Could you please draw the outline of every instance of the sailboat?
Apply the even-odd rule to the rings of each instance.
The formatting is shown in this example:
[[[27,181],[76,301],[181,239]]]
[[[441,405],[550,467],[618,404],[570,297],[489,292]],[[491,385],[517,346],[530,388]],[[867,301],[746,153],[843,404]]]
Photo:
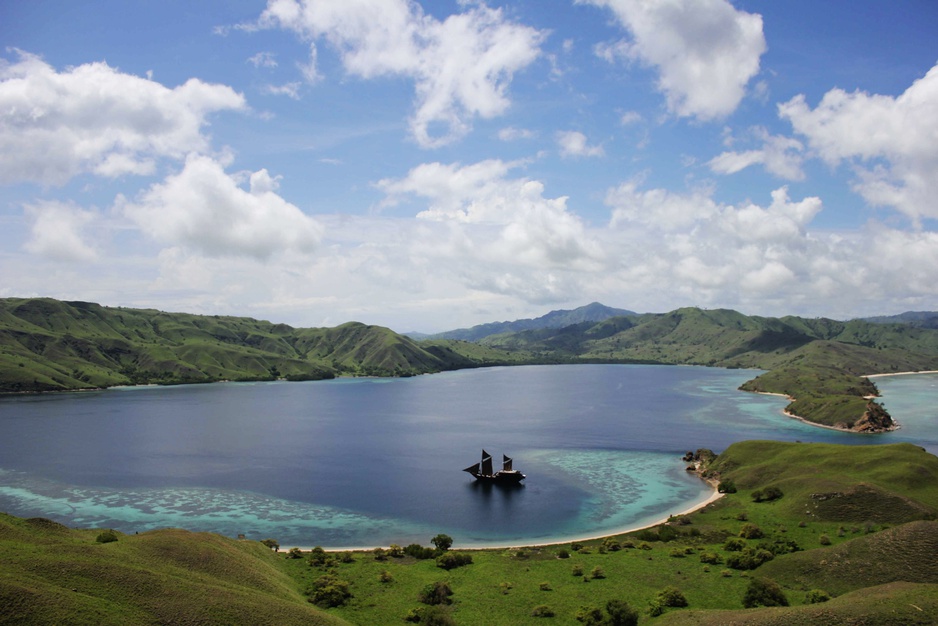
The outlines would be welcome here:
[[[510,484],[514,484],[518,483],[526,478],[524,474],[517,470],[512,469],[513,461],[510,457],[503,455],[503,468],[495,473],[493,470],[493,461],[492,456],[483,449],[481,461],[462,470],[469,473],[477,480],[497,483]]]

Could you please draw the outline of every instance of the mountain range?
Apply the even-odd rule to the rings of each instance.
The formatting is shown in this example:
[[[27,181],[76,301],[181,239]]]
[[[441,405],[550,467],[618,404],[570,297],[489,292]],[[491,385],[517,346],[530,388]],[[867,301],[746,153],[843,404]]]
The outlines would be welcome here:
[[[333,328],[298,328],[244,317],[204,316],[147,309],[114,308],[86,302],[67,302],[44,298],[0,298],[0,392],[61,391],[144,383],[168,384],[238,380],[306,380],[348,376],[403,376],[480,366],[564,363],[657,363],[769,370],[743,385],[749,391],[779,393],[791,397],[790,413],[817,423],[851,430],[878,431],[894,427],[883,406],[870,399],[878,393],[866,374],[938,369],[938,330],[914,323],[877,323],[861,320],[843,322],[822,318],[748,316],[732,310],[685,308],[662,314],[639,314],[594,304],[570,311],[556,311],[537,319],[487,324],[418,341],[379,326],[349,322]]]

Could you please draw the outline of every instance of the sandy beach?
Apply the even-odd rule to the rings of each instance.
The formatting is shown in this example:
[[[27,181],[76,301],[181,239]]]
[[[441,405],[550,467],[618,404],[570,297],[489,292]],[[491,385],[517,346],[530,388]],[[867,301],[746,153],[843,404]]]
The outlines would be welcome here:
[[[869,378],[883,377],[898,376],[911,375],[922,374],[938,374],[938,370],[932,370],[930,371],[913,371],[890,373],[875,374],[865,375],[862,377]]]
[[[699,510],[716,501],[725,494],[718,492],[716,483],[712,481],[706,481],[712,488],[712,492],[707,499],[691,505],[677,513],[673,513],[649,523],[643,523],[610,531],[597,535],[550,539],[545,542],[538,542],[507,544],[499,543],[475,545],[464,547],[454,544],[453,549],[466,550],[482,550],[511,549],[524,547],[533,548],[566,544],[576,541],[590,541],[623,534],[657,526],[666,522],[673,516],[686,515]],[[374,550],[376,546],[357,546],[355,547],[339,547],[326,549],[327,552],[356,551],[369,551]],[[287,551],[293,548],[297,548],[303,551],[310,551],[312,546],[281,546],[279,551]],[[389,546],[377,546],[386,549]]]

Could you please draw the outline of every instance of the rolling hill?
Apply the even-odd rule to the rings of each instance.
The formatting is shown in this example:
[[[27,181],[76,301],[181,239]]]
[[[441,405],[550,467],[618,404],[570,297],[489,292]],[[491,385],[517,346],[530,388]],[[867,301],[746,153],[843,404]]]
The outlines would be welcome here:
[[[170,384],[226,380],[321,379],[344,375],[402,376],[516,360],[517,356],[506,356],[488,348],[472,349],[473,357],[462,356],[444,344],[425,349],[417,343],[386,328],[351,322],[332,328],[296,329],[286,325],[240,317],[196,315],[149,310],[105,307],[94,303],[59,301],[45,298],[27,299],[0,299],[0,392],[57,391],[145,383]]]

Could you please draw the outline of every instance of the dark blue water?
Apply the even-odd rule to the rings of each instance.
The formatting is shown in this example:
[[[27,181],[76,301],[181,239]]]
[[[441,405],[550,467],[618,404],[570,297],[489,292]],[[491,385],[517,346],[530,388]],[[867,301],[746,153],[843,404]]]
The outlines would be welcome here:
[[[440,531],[452,535],[460,546],[539,543],[554,539],[601,534],[659,519],[709,495],[705,485],[685,473],[680,454],[702,446],[719,451],[736,440],[765,439],[865,443],[910,440],[938,453],[938,426],[930,418],[910,418],[901,431],[880,436],[860,436],[811,427],[780,415],[786,400],[735,391],[756,372],[692,367],[586,365],[479,369],[405,379],[349,379],[303,383],[226,384],[115,389],[90,393],[0,398],[0,509],[16,515],[49,517],[75,526],[110,527],[129,532],[172,526],[259,538],[275,537],[284,545],[340,547],[424,543]],[[519,489],[483,488],[460,470],[477,460],[483,447],[500,459],[506,452],[529,477]],[[877,379],[889,405],[888,385],[897,379]]]

